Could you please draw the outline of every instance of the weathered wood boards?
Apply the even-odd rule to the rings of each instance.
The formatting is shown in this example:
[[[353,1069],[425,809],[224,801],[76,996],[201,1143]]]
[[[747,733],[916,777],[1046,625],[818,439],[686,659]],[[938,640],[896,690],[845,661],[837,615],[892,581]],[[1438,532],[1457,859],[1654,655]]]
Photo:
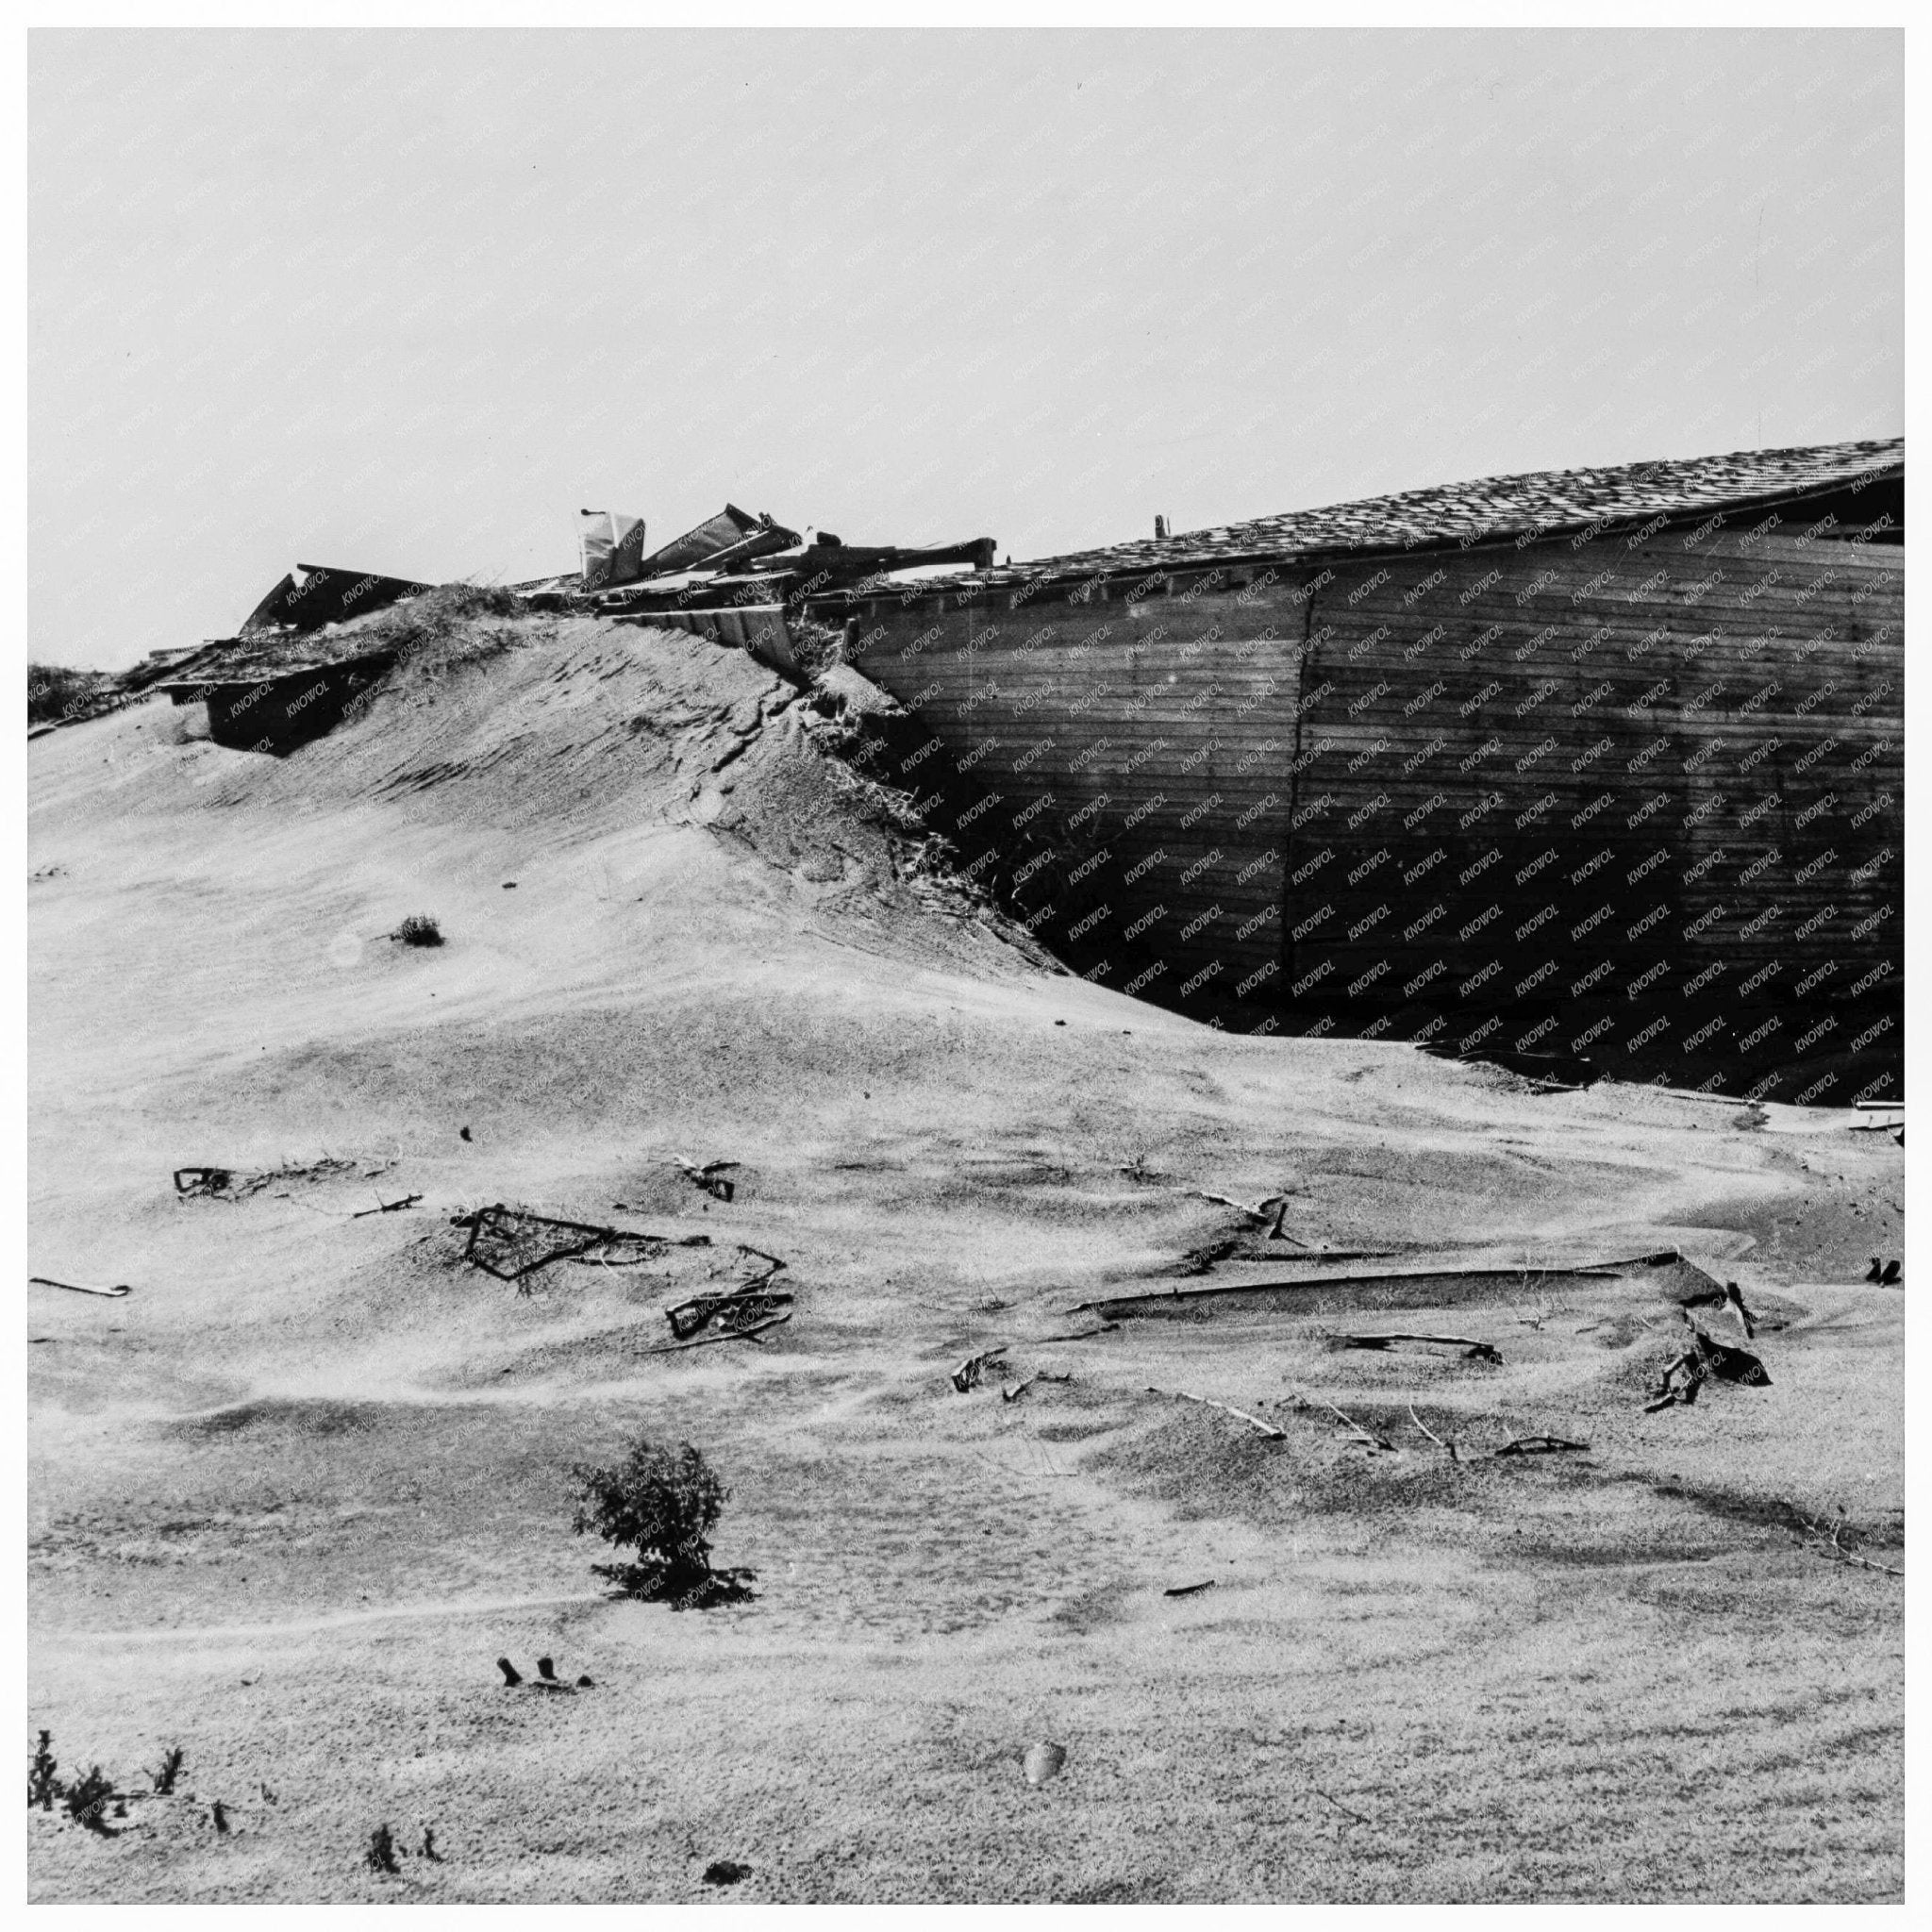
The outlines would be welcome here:
[[[1902,875],[1903,550],[1790,506],[1754,513],[1279,568],[1262,565],[873,599],[851,613],[853,662],[926,721],[950,769],[880,774],[928,794],[954,793],[953,829],[1079,970],[1130,991],[1246,1025],[1365,1031],[1592,1056],[1611,1072],[1799,1096],[1847,1101],[1896,1058]]]

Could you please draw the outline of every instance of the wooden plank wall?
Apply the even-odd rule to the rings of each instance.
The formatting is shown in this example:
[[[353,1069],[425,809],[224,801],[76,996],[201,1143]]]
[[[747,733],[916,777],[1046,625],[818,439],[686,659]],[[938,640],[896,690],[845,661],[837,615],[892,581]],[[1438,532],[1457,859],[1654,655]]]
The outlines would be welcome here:
[[[1353,566],[1314,599],[1305,680],[1309,697],[1298,837],[1328,850],[1318,908],[1290,894],[1291,982],[1303,995],[1439,1004],[1458,1043],[1478,1026],[1497,1034],[1555,991],[1560,1010],[1541,1041],[1618,1063],[1656,1040],[1707,1066],[1757,1051],[1767,1066],[1810,1027],[1780,1010],[1896,987],[1901,943],[1903,561],[1898,549],[1696,529]],[[1827,1052],[1840,1021],[1804,1050]]]
[[[855,665],[928,722],[958,772],[971,776],[978,796],[947,828],[970,850],[998,847],[997,874],[1048,942],[1071,940],[1091,975],[1163,1002],[1252,997],[1264,991],[1281,970],[1280,899],[1288,828],[1293,700],[1307,603],[1290,591],[1241,601],[1224,590],[1132,599],[1117,587],[1103,587],[1089,602],[901,610],[880,603],[858,623]],[[933,782],[918,766],[880,775],[921,790]]]
[[[1709,522],[1280,571],[1244,567],[1175,581],[873,601],[852,625],[854,663],[927,723],[939,744],[882,776],[948,804],[950,829],[1077,971],[1149,998],[1240,1024],[1434,1037],[1452,1044],[1588,1054],[1615,1072],[1705,1075],[1734,1092],[1749,1070],[1816,1067],[1840,1101],[1851,1071],[1896,1057],[1896,1021],[1837,1062],[1832,1054],[1897,1006],[1901,961],[1903,550],[1808,535],[1802,520],[1759,518],[1748,528]]]

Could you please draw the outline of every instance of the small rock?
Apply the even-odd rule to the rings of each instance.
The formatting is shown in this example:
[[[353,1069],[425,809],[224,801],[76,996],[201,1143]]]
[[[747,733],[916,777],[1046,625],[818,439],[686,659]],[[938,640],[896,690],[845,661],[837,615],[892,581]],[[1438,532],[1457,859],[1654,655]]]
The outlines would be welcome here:
[[[708,1865],[703,1874],[703,1882],[708,1885],[722,1886],[737,1884],[750,1875],[752,1867],[731,1860],[716,1860]]]
[[[1067,1754],[1063,1745],[1051,1741],[1038,1743],[1028,1749],[1024,1759],[1024,1771],[1028,1783],[1037,1787],[1058,1775],[1065,1762]]]

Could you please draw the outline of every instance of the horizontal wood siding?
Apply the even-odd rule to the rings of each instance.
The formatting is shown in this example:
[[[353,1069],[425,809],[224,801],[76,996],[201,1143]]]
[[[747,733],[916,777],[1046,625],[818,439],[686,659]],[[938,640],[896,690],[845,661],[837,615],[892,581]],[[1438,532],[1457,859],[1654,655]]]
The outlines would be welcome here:
[[[917,711],[981,795],[968,809],[985,814],[964,831],[1001,848],[1001,870],[1023,908],[1043,916],[1041,937],[1071,932],[1097,977],[1164,998],[1226,991],[1260,974],[1250,993],[1279,974],[1281,867],[1286,845],[1291,734],[1282,722],[1295,676],[1304,611],[1292,602],[1244,607],[1226,596],[1052,606],[1041,611],[969,608],[862,623],[855,666]],[[918,787],[918,770],[883,774]]]
[[[1164,583],[1091,586],[1058,602],[1012,592],[874,602],[854,622],[855,665],[919,714],[940,744],[887,778],[955,802],[959,834],[1077,968],[1160,1001],[1359,1027],[1362,1014],[1438,1016],[1438,1034],[1496,1034],[1541,1011],[1531,1041],[1558,1051],[1657,1052],[1703,1067],[1834,1051],[1843,1002],[1896,1001],[1902,949],[1903,549],[1848,541],[1759,513],[1749,527],[1670,527]],[[926,782],[941,758],[951,788]]]
[[[1717,540],[1532,545],[1513,556],[1441,555],[1341,572],[1315,600],[1304,681],[1307,708],[1290,892],[1291,983],[1303,996],[1434,1000],[1462,1015],[1558,993],[1624,1003],[1702,998],[1703,1008],[1868,991],[1898,972],[1901,874],[1902,558],[1890,552]]]

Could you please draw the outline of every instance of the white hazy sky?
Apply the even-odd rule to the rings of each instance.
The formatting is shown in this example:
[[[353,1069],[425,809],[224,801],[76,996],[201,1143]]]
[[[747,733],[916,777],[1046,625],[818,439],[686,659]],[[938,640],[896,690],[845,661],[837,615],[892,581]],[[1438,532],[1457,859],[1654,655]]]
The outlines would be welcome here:
[[[30,42],[30,655],[116,667],[152,649],[226,633],[295,560],[431,577],[522,578],[573,566],[579,506],[641,511],[657,542],[732,502],[858,541],[944,541],[990,533],[1016,558],[1240,518],[1487,474],[1902,434],[1903,68],[1898,33],[423,34],[41,31]]]

